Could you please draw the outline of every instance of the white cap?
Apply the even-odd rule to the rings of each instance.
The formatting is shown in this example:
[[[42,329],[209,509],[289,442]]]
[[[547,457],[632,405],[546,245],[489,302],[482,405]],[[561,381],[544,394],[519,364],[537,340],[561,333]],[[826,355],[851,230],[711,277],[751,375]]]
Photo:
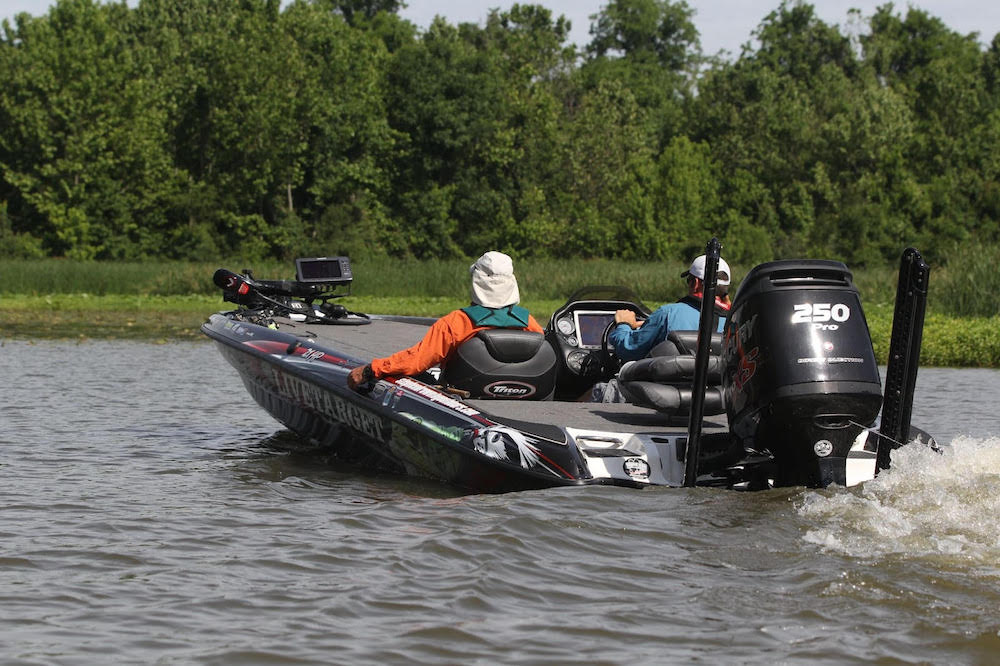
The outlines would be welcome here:
[[[692,263],[689,269],[681,274],[681,277],[685,277],[690,274],[699,279],[704,280],[706,260],[706,255],[700,255]],[[717,269],[717,283],[722,286],[726,286],[730,285],[732,275],[728,263],[720,257]]]
[[[490,251],[482,255],[469,269],[472,277],[471,294],[471,302],[490,308],[499,308],[519,303],[519,294],[518,285],[513,272],[512,259],[506,254],[495,251]]]

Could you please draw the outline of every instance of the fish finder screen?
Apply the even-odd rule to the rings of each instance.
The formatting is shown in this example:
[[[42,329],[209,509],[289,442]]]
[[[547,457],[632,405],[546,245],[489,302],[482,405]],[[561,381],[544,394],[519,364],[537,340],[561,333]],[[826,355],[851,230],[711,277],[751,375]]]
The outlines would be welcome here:
[[[592,312],[578,311],[574,313],[580,348],[600,349],[602,345],[602,337],[609,323],[614,320],[614,312]]]
[[[341,283],[351,281],[352,277],[349,263],[346,257],[324,257],[322,258],[301,258],[296,260],[297,278],[299,282],[326,282]]]

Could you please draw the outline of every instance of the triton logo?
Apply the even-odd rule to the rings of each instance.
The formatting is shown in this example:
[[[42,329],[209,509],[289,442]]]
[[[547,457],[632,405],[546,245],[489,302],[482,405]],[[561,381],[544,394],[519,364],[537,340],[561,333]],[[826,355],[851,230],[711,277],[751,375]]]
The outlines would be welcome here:
[[[533,395],[536,391],[535,387],[525,383],[514,381],[500,381],[485,386],[483,390],[488,395],[507,398],[523,398]]]

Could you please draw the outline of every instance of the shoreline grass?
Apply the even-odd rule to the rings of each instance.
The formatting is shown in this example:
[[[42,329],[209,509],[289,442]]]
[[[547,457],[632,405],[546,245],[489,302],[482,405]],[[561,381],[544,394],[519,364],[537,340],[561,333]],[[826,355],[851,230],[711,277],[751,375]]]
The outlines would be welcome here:
[[[213,272],[221,266],[241,273],[248,265],[240,260],[213,262],[91,262],[57,259],[38,260],[0,260],[0,299],[7,296],[44,296],[89,294],[94,297],[113,296],[219,296],[219,291],[212,281]],[[678,261],[652,262],[630,262],[605,259],[525,259],[516,261],[518,280],[522,297],[563,302],[575,289],[585,285],[621,285],[632,289],[649,305],[673,301],[685,291],[685,285],[680,275],[688,266]],[[468,260],[447,260],[379,259],[353,261],[352,298],[396,297],[407,300],[417,297],[441,297],[458,303],[468,298]],[[889,303],[895,298],[895,271],[886,266],[854,272],[854,280],[866,303]],[[294,277],[294,266],[271,261],[249,265],[257,279],[290,279]],[[746,271],[736,266],[733,293]]]
[[[126,339],[149,340],[203,339],[199,326],[214,312],[232,309],[212,282],[212,275],[219,266],[241,271],[250,266],[258,279],[286,279],[294,277],[294,264],[274,261],[250,263],[235,258],[218,262],[89,262],[58,259],[28,260],[0,260],[0,339]],[[933,268],[920,362],[932,366],[1000,368],[1000,302],[989,299],[978,285],[988,284],[1000,250],[962,266]],[[339,302],[356,312],[437,317],[468,302],[468,261],[457,259],[424,261],[381,258],[351,262],[354,273],[351,294]],[[684,287],[679,275],[687,266],[679,262],[626,262],[607,259],[526,259],[516,262],[523,303],[542,324],[573,290],[585,284],[622,285],[633,289],[650,309],[676,299]],[[862,297],[878,360],[887,358],[895,291],[896,267],[882,266],[853,270],[854,282]],[[747,270],[735,266],[733,293]]]
[[[232,304],[224,302],[219,296],[200,295],[166,296],[67,294],[32,295],[8,295],[0,295],[0,339],[21,339],[25,340],[62,339],[142,340],[156,342],[205,339],[199,327],[212,313],[232,309]],[[1000,316],[959,318],[931,313],[926,316],[920,364],[927,366],[1000,368]],[[350,310],[368,313],[431,316],[441,316],[461,304],[460,300],[445,296],[400,297],[396,296],[351,296],[340,301]],[[875,303],[864,306],[877,358],[882,364],[887,358],[893,311],[892,305]],[[523,303],[544,326],[551,313],[565,301],[552,299],[527,299]]]
[[[211,276],[220,266],[239,272],[251,267],[257,279],[293,279],[295,271],[292,262],[247,262],[237,258],[213,262],[152,261],[144,262],[93,262],[51,258],[36,260],[0,259],[0,299],[9,296],[91,295],[95,296],[219,296]],[[680,273],[688,266],[678,261],[621,261],[610,259],[518,259],[516,265],[522,298],[560,302],[581,285],[621,285],[631,289],[649,306],[677,299],[685,289]],[[468,299],[468,259],[428,260],[379,258],[352,261],[354,280],[351,286],[352,298],[394,297],[408,303],[413,298],[441,297],[457,304]],[[989,318],[1000,314],[1000,293],[982,286],[992,284],[994,268],[1000,261],[1000,248],[987,247],[973,256],[931,269],[928,311],[960,318]],[[897,266],[886,265],[861,268],[848,267],[865,306],[890,305],[895,301]],[[733,294],[750,267],[734,265]]]

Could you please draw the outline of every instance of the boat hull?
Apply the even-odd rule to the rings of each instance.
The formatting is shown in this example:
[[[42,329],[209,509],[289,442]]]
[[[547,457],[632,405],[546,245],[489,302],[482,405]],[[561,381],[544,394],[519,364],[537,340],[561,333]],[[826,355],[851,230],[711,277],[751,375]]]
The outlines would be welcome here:
[[[331,456],[365,470],[403,474],[442,482],[471,492],[504,492],[562,486],[611,485],[636,488],[685,485],[687,427],[665,419],[662,414],[633,405],[584,402],[462,399],[416,377],[382,378],[367,391],[357,392],[347,386],[348,371],[391,349],[410,346],[405,337],[420,339],[427,326],[386,320],[367,326],[308,326],[282,319],[280,330],[243,321],[231,314],[214,314],[202,328],[240,376],[250,396],[277,421],[304,438],[329,449]],[[774,486],[781,476],[773,458],[744,448],[725,423],[704,421],[696,484],[754,491]],[[850,445],[846,457],[833,456],[826,462],[827,482],[855,485],[875,476],[874,440],[863,431]]]
[[[215,341],[223,357],[235,368],[252,398],[275,419],[301,436],[331,449],[338,459],[370,469],[433,479],[478,492],[503,492],[580,484],[644,485],[632,479],[594,478],[575,444],[520,431],[488,418],[485,414],[411,377],[380,381],[369,394],[360,394],[346,387],[347,371],[361,362],[292,335],[214,315],[202,330]]]

